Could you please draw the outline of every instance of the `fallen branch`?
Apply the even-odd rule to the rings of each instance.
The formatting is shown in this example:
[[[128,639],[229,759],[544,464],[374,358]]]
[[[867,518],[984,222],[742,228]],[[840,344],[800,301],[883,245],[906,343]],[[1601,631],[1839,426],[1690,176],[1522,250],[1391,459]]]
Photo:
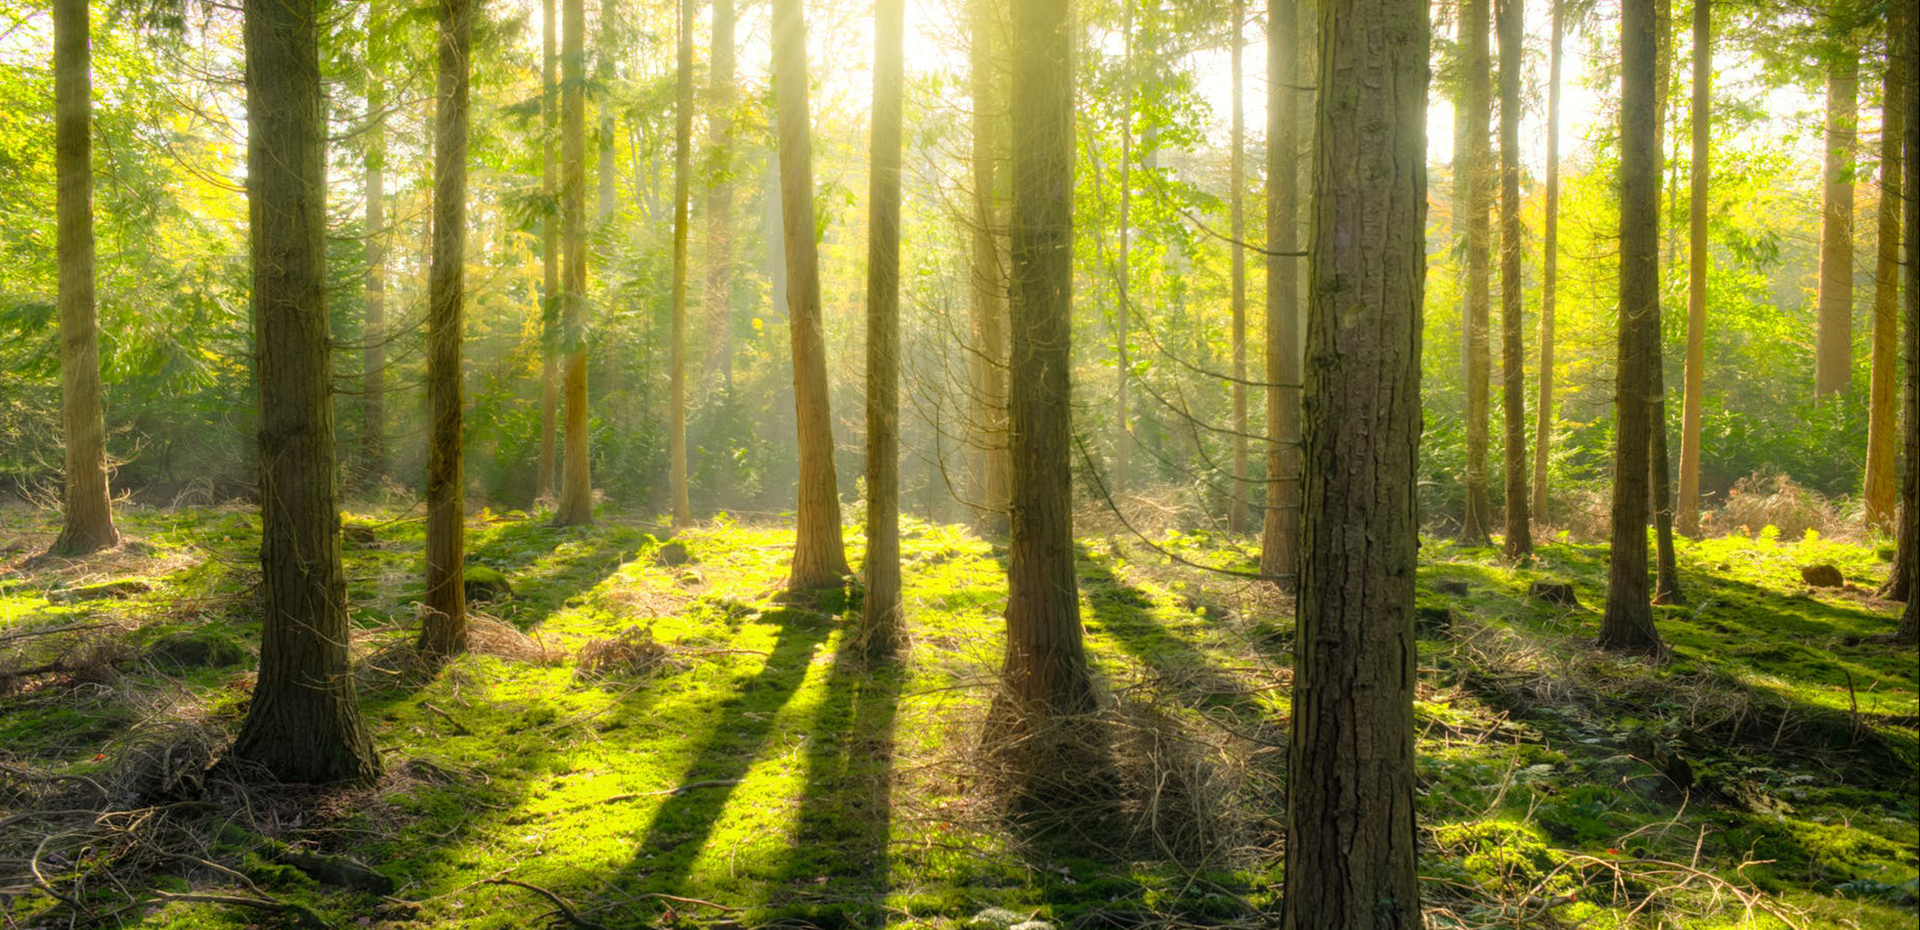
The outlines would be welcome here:
[[[211,893],[154,891],[154,899],[161,902],[180,902],[217,904],[291,914],[308,926],[326,928],[330,926],[327,920],[315,910],[304,904],[263,896],[257,897]]]
[[[615,795],[601,800],[600,804],[615,803],[652,797],[673,796],[694,790],[713,787],[729,787],[738,785],[742,779],[721,779],[697,781],[666,790]]]
[[[587,920],[579,915],[567,901],[555,893],[539,886],[517,880],[505,878],[491,878],[484,880],[484,884],[515,886],[534,892],[548,900],[556,909],[556,914],[582,930],[612,930],[604,925]]]

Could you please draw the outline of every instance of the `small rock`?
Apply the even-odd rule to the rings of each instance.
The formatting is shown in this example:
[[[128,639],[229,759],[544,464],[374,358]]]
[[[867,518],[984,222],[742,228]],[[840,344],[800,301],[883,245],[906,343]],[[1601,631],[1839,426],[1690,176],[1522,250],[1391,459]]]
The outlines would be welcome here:
[[[503,573],[489,567],[478,565],[466,565],[463,571],[465,596],[468,601],[477,603],[499,600],[511,596],[512,590],[509,580]]]
[[[1578,606],[1575,588],[1572,583],[1566,582],[1539,580],[1532,583],[1528,595],[1529,599],[1559,606],[1568,607]]]
[[[1046,921],[1036,920],[1028,920],[1013,925],[1007,930],[1055,930],[1054,925]]]
[[[1815,564],[1801,567],[1801,576],[1808,586],[1822,588],[1836,588],[1843,587],[1846,579],[1838,568],[1830,564]]]
[[[246,653],[239,645],[223,635],[209,631],[184,631],[165,635],[154,642],[146,651],[146,657],[159,663],[183,669],[227,667],[238,664],[246,658]]]
[[[964,923],[964,930],[1010,930],[1017,925],[1024,922],[1023,916],[1007,909],[996,907],[989,907],[979,912]]]
[[[1470,591],[1467,581],[1457,579],[1442,579],[1434,582],[1432,587],[1435,592],[1458,596],[1466,596]]]
[[[678,542],[666,542],[656,552],[654,558],[655,564],[671,567],[682,565],[693,561],[691,554],[683,544]]]
[[[1422,606],[1416,608],[1415,614],[1417,635],[1426,636],[1445,636],[1451,633],[1453,622],[1453,614],[1450,609],[1443,607]]]
[[[689,568],[678,573],[676,577],[679,583],[683,585],[696,585],[703,584],[705,581],[703,574],[697,570]]]

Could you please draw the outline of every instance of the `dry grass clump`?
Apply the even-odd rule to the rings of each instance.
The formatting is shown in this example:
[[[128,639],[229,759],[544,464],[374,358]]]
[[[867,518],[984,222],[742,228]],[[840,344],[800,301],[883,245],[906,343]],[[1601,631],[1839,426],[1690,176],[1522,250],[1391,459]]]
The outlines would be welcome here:
[[[1755,534],[1767,526],[1776,526],[1782,539],[1801,539],[1810,528],[1825,536],[1842,536],[1859,521],[1845,521],[1837,507],[1817,492],[1796,483],[1784,473],[1756,472],[1735,482],[1721,508],[1702,515],[1708,532]]]
[[[680,667],[671,648],[655,639],[651,625],[631,627],[614,638],[589,640],[577,653],[577,673],[584,677],[607,677],[615,675],[648,676]]]

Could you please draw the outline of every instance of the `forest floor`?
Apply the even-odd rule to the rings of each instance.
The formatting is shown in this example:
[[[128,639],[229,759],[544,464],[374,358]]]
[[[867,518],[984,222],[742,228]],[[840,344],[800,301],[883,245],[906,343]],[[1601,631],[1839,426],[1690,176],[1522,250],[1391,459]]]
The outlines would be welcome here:
[[[1162,552],[1222,568],[1250,568],[1250,544],[1169,531],[1152,542],[1096,532],[1082,537],[1081,597],[1118,791],[1067,820],[1018,819],[997,802],[997,770],[977,746],[1001,656],[1004,549],[960,527],[911,523],[902,544],[913,649],[905,665],[868,669],[836,649],[857,615],[854,590],[795,604],[780,598],[791,529],[716,520],[671,537],[659,524],[608,513],[592,528],[556,529],[524,514],[479,512],[468,525],[470,562],[504,575],[512,592],[480,604],[474,651],[430,679],[407,672],[423,544],[419,513],[375,508],[349,513],[346,551],[360,694],[387,772],[370,788],[274,789],[209,768],[244,713],[258,641],[257,516],[236,507],[122,510],[125,546],[81,563],[34,559],[58,529],[48,512],[0,507],[0,917],[8,927],[533,926],[548,919],[577,927],[1000,927],[1033,919],[1073,928],[1263,925],[1278,904],[1292,633],[1286,602],[1261,584],[1176,564]],[[1605,548],[1553,541],[1518,569],[1488,550],[1429,540],[1422,549],[1418,765],[1424,901],[1432,927],[1670,926],[1913,927],[1920,852],[1920,667],[1913,652],[1871,641],[1892,628],[1893,606],[1873,599],[1891,553],[1817,539],[1787,542],[1765,535],[1682,544],[1687,604],[1655,609],[1672,654],[1665,662],[1605,655],[1590,647],[1604,590]],[[1834,564],[1849,586],[1808,589],[1800,566]],[[1529,597],[1537,580],[1571,582],[1576,604]]]

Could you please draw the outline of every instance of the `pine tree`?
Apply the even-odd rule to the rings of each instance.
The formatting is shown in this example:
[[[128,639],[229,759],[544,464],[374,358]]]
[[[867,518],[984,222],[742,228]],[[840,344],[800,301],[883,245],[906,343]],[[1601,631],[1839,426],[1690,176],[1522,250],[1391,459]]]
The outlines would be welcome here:
[[[904,0],[877,0],[875,7],[875,45],[870,169],[870,197],[867,297],[867,480],[868,508],[866,582],[859,639],[867,658],[896,656],[905,645],[900,562],[898,449],[900,216],[904,65]]]

